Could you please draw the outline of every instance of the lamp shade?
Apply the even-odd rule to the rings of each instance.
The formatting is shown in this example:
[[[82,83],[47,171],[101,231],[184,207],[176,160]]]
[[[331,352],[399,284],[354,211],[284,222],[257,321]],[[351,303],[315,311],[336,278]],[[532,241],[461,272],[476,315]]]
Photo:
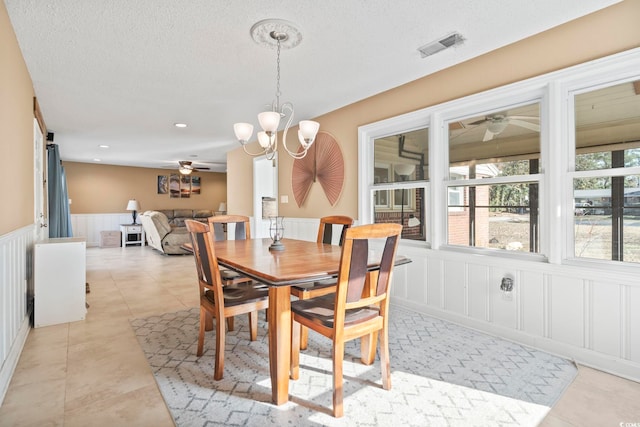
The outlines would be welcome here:
[[[302,137],[306,140],[314,140],[318,132],[319,128],[319,123],[314,121],[304,120],[299,122],[299,129]]]
[[[267,133],[263,131],[259,131],[257,135],[259,144],[262,148],[266,148],[270,146],[271,144],[271,139]]]
[[[280,113],[272,111],[262,112],[262,113],[258,114],[258,118],[260,125],[264,131],[268,134],[276,132],[278,128],[280,120]]]
[[[134,199],[130,199],[132,200],[129,200],[127,205],[126,210],[131,211],[138,211],[141,209],[138,201]]]
[[[397,174],[401,176],[408,176],[412,174],[415,170],[415,164],[400,163],[402,164],[398,164],[394,165],[394,169]]]
[[[226,212],[227,209],[226,204],[225,202],[221,202],[219,205],[218,210],[220,212]]]
[[[253,133],[253,125],[246,123],[235,123],[234,126],[234,132],[236,137],[241,143],[245,143],[249,141]]]
[[[412,227],[419,226],[421,223],[419,219],[412,215],[410,215],[407,226],[410,227]]]

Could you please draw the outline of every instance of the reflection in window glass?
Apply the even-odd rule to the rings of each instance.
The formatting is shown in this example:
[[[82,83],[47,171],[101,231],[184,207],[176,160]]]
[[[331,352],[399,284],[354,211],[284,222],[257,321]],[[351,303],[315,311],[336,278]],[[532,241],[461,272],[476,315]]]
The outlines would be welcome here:
[[[615,167],[631,167],[640,165],[640,140],[639,136],[640,122],[640,100],[632,81],[576,95],[575,100],[576,171],[599,170]],[[612,152],[625,150],[624,164],[613,165]]]
[[[574,197],[574,253],[576,257],[640,263],[640,175],[602,176],[595,174],[573,179]],[[575,95],[575,171],[591,171],[608,170],[618,172],[622,169],[640,166],[640,97],[637,92],[638,82],[627,82]]]
[[[539,173],[540,145],[540,104],[535,103],[449,123],[449,154],[448,215],[448,243],[454,245],[537,253],[539,249],[538,216],[538,182],[526,176]],[[465,180],[495,180],[508,178],[513,182],[503,183],[488,183],[484,185],[465,185]]]
[[[531,104],[489,114],[449,123],[449,145],[450,179],[454,179],[460,168],[475,165],[476,169],[490,169],[495,176],[511,176],[528,174],[528,160],[540,158],[540,110],[539,103]],[[471,178],[475,178],[466,173]]]
[[[374,222],[379,223],[385,222],[394,223],[399,223],[403,225],[402,238],[407,239],[426,241],[425,222],[425,182],[428,178],[428,128],[424,128],[376,139],[374,141],[374,162],[375,160],[373,191],[374,211]],[[376,186],[385,185],[389,188],[389,184],[393,184],[394,189],[376,189]]]
[[[393,191],[389,190],[374,190],[374,199],[377,203],[374,207],[374,223],[400,223],[404,224],[402,234],[402,238],[406,239],[426,241],[425,224],[425,193],[424,188],[420,188],[396,190],[394,192],[405,192],[405,204],[389,209],[389,206],[383,203],[377,204],[378,201],[388,200]],[[398,203],[401,203],[400,198],[398,198]]]
[[[391,136],[380,138],[374,140],[374,158],[376,167],[375,176],[380,178],[380,182],[400,182],[422,180],[428,179],[427,165],[428,159],[428,128],[417,130]],[[378,171],[379,168],[384,168],[386,172]]]
[[[465,195],[465,200],[470,201],[461,206],[450,204],[448,215],[448,243],[454,245],[479,247],[528,252],[537,252],[536,246],[531,239],[533,235],[537,241],[537,213],[531,215],[530,193],[532,188],[537,190],[537,184],[519,184],[504,184],[458,187],[452,188],[462,188]]]

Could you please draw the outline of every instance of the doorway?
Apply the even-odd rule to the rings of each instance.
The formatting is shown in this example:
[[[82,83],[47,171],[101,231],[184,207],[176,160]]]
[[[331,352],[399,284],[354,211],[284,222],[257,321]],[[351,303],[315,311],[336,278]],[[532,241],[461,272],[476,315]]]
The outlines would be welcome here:
[[[254,198],[253,202],[254,206],[253,212],[254,216],[254,224],[252,232],[252,238],[258,238],[269,237],[269,229],[270,221],[267,219],[263,219],[263,213],[262,202],[264,197],[274,198],[277,206],[278,194],[278,179],[277,154],[271,161],[264,156],[262,156],[254,159],[253,170],[253,192]]]

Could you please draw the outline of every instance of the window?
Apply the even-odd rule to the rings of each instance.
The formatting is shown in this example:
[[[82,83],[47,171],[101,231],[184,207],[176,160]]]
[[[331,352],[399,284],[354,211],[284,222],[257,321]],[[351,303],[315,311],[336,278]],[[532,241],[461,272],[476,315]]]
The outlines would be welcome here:
[[[448,123],[449,135],[449,180],[447,184],[448,204],[447,227],[447,241],[448,245],[482,248],[488,248],[535,253],[539,253],[539,239],[538,224],[539,208],[538,204],[540,145],[540,104],[537,102]]]
[[[574,206],[573,215],[574,257],[640,263],[640,80],[635,80],[577,94],[574,99],[575,125],[575,171],[572,175]]]
[[[406,239],[426,241],[425,208],[426,201],[425,182],[428,178],[428,128],[425,128],[373,139],[374,164],[372,194],[374,208],[373,217],[374,222],[389,222],[403,224],[402,238]]]

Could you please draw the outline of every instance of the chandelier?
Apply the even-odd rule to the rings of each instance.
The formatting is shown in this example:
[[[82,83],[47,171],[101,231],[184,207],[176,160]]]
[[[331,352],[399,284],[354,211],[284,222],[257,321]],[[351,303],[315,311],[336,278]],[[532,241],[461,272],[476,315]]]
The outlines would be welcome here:
[[[254,156],[265,155],[270,161],[274,158],[278,148],[278,129],[281,120],[287,120],[282,137],[282,146],[291,157],[298,159],[305,157],[309,149],[315,140],[319,127],[319,122],[304,120],[299,122],[298,139],[303,151],[291,151],[286,145],[287,133],[294,118],[294,108],[291,102],[280,103],[280,55],[281,49],[293,48],[299,44],[302,38],[301,34],[293,24],[285,20],[267,19],[254,24],[251,29],[251,36],[258,44],[270,46],[275,44],[277,49],[277,73],[275,98],[269,107],[269,111],[265,111],[258,114],[258,120],[262,131],[257,133],[258,142],[261,148],[261,152],[253,153],[248,151],[246,145],[251,139],[253,132],[253,126],[249,123],[234,123],[234,130],[235,136],[247,154]]]

